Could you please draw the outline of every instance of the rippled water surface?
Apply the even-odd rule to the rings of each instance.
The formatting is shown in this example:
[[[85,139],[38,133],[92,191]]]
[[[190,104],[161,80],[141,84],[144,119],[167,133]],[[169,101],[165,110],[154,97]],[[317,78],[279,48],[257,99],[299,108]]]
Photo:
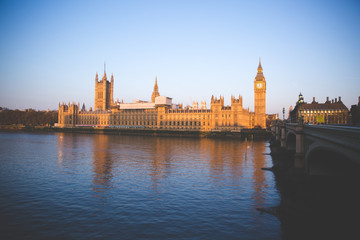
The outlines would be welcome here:
[[[275,186],[273,173],[260,169],[272,165],[267,141],[247,142],[237,140],[188,138],[72,134],[56,133],[52,134],[0,133],[0,214],[2,239],[156,239],[276,239],[281,238],[280,224],[277,218],[269,214],[261,214],[256,208],[271,207],[279,204],[280,198]]]

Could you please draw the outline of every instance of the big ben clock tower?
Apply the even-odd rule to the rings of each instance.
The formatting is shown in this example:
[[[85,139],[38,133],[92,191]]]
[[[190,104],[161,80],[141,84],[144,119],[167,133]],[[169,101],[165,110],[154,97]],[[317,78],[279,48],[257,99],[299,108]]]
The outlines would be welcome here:
[[[254,127],[260,126],[262,128],[266,128],[266,83],[265,78],[263,74],[263,70],[261,64],[261,60],[259,60],[259,65],[257,70],[257,74],[254,81],[254,85],[255,105],[254,110],[255,112]]]

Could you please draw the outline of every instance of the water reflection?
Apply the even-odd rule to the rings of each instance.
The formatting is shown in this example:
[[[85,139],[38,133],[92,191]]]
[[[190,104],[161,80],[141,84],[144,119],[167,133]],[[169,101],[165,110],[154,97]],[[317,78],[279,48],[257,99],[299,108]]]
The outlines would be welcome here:
[[[210,238],[232,237],[242,233],[249,239],[257,239],[249,236],[260,236],[254,232],[256,228],[272,228],[280,224],[270,215],[260,215],[255,208],[278,205],[277,193],[275,188],[268,189],[269,183],[274,181],[272,173],[265,172],[260,168],[271,166],[271,158],[263,153],[267,151],[264,142],[250,141],[246,143],[240,140],[228,139],[188,138],[102,135],[70,134],[58,133],[57,138],[57,164],[66,174],[71,173],[71,177],[66,179],[71,182],[87,208],[93,209],[92,216],[101,216],[107,212],[106,219],[116,218],[123,225],[119,230],[126,228],[127,237],[134,237],[140,231],[150,231],[155,236],[167,236],[200,237],[205,233]],[[279,236],[280,227],[269,235]]]
[[[109,135],[95,135],[93,138],[93,145],[92,149],[93,153],[93,173],[94,171],[93,178],[93,190],[97,193],[101,193],[111,185],[111,180],[113,177],[112,172],[112,168],[113,162],[111,150],[112,150],[109,140]]]
[[[171,174],[172,163],[174,154],[174,150],[172,147],[176,145],[176,143],[171,141],[164,141],[159,138],[155,138],[151,145],[151,152],[150,156],[151,158],[150,163],[151,165],[149,169],[149,175],[151,178],[153,191],[158,192],[158,186],[161,180],[165,178],[169,174]]]
[[[57,153],[58,158],[58,162],[59,166],[61,166],[64,160],[64,157],[65,159],[63,148],[64,150],[64,133],[59,133],[57,139],[58,155]]]
[[[265,150],[265,144],[256,142],[254,148],[252,149],[253,161],[252,160],[253,166],[253,186],[254,190],[253,193],[253,197],[257,206],[262,206],[264,202],[264,192],[268,186],[266,179],[264,170],[261,169],[265,167],[266,167],[265,154],[264,156]]]
[[[241,188],[247,188],[252,187],[253,197],[257,205],[263,204],[264,199],[263,194],[268,185],[264,171],[260,169],[270,163],[263,153],[266,151],[264,142],[248,142],[246,145],[243,141],[235,140],[229,140],[185,138],[164,138],[104,135],[94,135],[92,138],[92,165],[93,173],[92,188],[95,193],[100,193],[112,186],[111,182],[114,176],[114,171],[118,174],[133,178],[132,174],[136,174],[138,180],[147,181],[146,174],[149,178],[153,191],[157,193],[162,185],[167,184],[166,179],[170,177],[181,179],[186,177],[188,179],[195,178],[201,175],[207,177],[212,184],[217,187],[222,185],[233,186],[237,186]],[[58,142],[59,150],[59,162],[62,162],[67,151],[63,151],[64,138],[60,133]],[[245,178],[252,178],[252,184],[245,187],[242,183]],[[73,139],[68,137],[66,141],[67,144],[73,144]]]

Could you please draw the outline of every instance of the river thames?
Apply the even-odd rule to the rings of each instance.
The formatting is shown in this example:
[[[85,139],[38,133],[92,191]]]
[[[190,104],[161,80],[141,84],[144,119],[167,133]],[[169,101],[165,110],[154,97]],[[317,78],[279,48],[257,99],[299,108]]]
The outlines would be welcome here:
[[[259,210],[279,206],[281,198],[273,172],[261,170],[273,166],[268,141],[243,141],[231,139],[217,139],[172,137],[129,136],[50,133],[0,133],[0,201],[1,239],[283,239],[293,226],[283,225],[277,216]]]

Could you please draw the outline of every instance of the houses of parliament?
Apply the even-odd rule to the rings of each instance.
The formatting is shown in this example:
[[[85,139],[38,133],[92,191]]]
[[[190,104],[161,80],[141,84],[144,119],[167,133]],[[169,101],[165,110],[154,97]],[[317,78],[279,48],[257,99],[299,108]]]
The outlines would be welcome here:
[[[114,83],[114,79],[113,75],[108,79],[105,71],[100,81],[97,73],[95,77],[95,94],[94,109],[86,110],[84,106],[80,109],[80,104],[71,103],[59,103],[58,122],[57,126],[63,128],[122,128],[190,131],[239,131],[244,128],[253,128],[257,127],[266,128],[266,83],[260,60],[259,64],[254,82],[254,112],[249,111],[249,108],[244,108],[243,103],[242,96],[237,97],[231,96],[231,106],[224,106],[224,97],[220,96],[219,98],[212,96],[209,110],[206,106],[206,102],[201,102],[200,107],[198,103],[194,102],[192,107],[184,107],[180,104],[173,104],[171,98],[160,95],[156,77],[154,88],[151,97],[151,101],[142,101],[138,100],[133,103],[123,103],[118,100],[114,101],[113,95]]]

